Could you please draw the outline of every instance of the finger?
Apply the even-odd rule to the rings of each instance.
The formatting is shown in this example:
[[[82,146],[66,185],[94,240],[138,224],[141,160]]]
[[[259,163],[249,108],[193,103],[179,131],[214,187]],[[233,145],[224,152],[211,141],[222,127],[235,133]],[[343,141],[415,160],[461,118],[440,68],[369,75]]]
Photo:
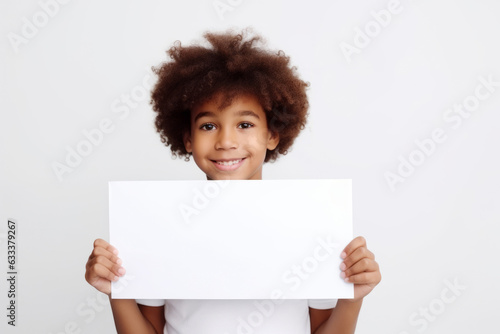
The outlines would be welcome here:
[[[348,269],[358,262],[362,259],[367,258],[371,260],[374,260],[374,254],[365,247],[361,247],[359,248],[358,248],[352,253],[347,257],[344,260],[341,264],[340,267],[341,270],[345,270]]]
[[[96,249],[103,249],[107,250],[112,254],[114,254],[113,250],[108,250],[108,249],[111,245],[104,240],[102,239],[96,239],[93,244],[93,249],[90,255],[89,256],[89,260],[96,256],[95,251],[96,253]]]
[[[110,253],[106,250],[101,248],[97,248],[93,250],[93,251],[86,264],[86,271],[89,271],[91,267],[96,263],[100,263],[104,265],[109,269],[119,276],[122,276],[120,271],[122,260],[114,255]]]
[[[125,269],[119,265],[112,262],[107,258],[103,256],[98,256],[88,262],[85,276],[89,282],[94,280],[99,277],[104,278],[109,280],[113,280],[117,277],[123,276],[125,273]],[[104,268],[106,271],[104,272]]]
[[[91,266],[89,271],[87,271],[85,277],[88,283],[92,285],[101,278],[110,281],[116,281],[120,278],[116,275],[110,270],[107,267],[100,263],[96,263]]]
[[[359,236],[354,239],[346,246],[341,254],[342,259],[343,258],[345,258],[348,256],[355,250],[360,247],[365,246],[366,248],[366,241],[364,237],[360,236]]]
[[[107,258],[112,262],[117,264],[120,265],[122,264],[122,261],[118,256],[111,252],[107,249],[100,247],[95,247],[91,255],[92,258],[100,256],[106,257]]]
[[[367,258],[363,258],[348,269],[342,272],[341,275],[343,278],[358,274],[364,272],[369,272],[378,271],[379,269],[378,263],[373,260]]]
[[[365,272],[350,276],[343,279],[347,282],[357,284],[378,284],[380,281],[380,274],[377,270],[373,272]]]
[[[115,275],[119,276],[123,276],[124,272],[125,274],[125,269],[118,264],[115,263],[111,261],[107,258],[103,256],[99,256],[94,259],[93,264],[98,263],[104,266],[109,270],[113,272]]]
[[[99,247],[106,249],[112,253],[116,255],[118,254],[118,250],[113,246],[106,241],[102,239],[99,238],[94,241],[94,248]]]

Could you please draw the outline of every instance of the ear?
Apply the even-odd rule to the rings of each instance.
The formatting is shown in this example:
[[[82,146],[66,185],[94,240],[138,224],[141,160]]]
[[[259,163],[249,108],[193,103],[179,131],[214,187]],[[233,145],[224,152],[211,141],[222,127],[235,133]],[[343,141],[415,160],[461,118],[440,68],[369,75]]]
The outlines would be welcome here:
[[[183,135],[183,140],[185,148],[188,153],[191,153],[192,151],[192,143],[191,138],[190,131],[185,131]]]
[[[273,133],[272,131],[268,130],[268,140],[267,149],[272,151],[273,150],[276,148],[279,143],[279,133]]]

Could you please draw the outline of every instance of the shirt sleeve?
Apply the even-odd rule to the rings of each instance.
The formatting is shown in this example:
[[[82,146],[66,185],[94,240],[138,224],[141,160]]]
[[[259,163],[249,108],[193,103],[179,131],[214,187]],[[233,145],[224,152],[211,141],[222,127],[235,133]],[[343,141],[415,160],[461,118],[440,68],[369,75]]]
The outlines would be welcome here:
[[[308,302],[308,306],[315,309],[330,309],[335,307],[337,303],[337,299],[309,299]]]
[[[163,299],[157,300],[159,299],[136,299],[136,303],[143,305],[157,307],[165,305],[165,300]]]

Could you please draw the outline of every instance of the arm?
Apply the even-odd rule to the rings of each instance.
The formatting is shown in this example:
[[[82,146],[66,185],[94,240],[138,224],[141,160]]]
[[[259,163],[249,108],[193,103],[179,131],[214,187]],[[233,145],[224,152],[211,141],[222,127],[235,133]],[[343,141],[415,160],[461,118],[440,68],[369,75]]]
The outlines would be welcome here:
[[[162,334],[165,323],[164,313],[164,307],[150,307],[142,305],[138,305],[135,300],[123,299],[111,299],[111,281],[116,281],[125,274],[125,270],[121,265],[122,261],[117,256],[118,252],[115,248],[101,238],[94,241],[94,248],[86,264],[86,269],[85,278],[87,282],[98,290],[108,295],[110,302],[117,331],[120,334],[126,334],[130,333],[139,334]]]
[[[340,256],[344,259],[340,267],[342,271],[341,276],[347,282],[354,283],[354,299],[339,299],[335,308],[326,310],[309,309],[311,322],[311,333],[316,334],[351,334],[355,332],[358,317],[361,307],[363,299],[380,282],[381,278],[379,267],[375,259],[374,254],[367,249],[364,237],[357,237],[348,244]]]
[[[346,299],[340,299],[337,303],[336,307],[332,309],[322,310],[311,308],[309,308],[311,323],[311,333],[315,334],[344,333],[354,333],[356,326],[358,317],[361,307],[362,301],[352,302]]]
[[[119,334],[137,333],[152,334],[162,334],[165,323],[164,310],[164,306],[158,307],[153,307],[137,304],[135,300],[131,299],[112,299],[109,297],[116,329]]]

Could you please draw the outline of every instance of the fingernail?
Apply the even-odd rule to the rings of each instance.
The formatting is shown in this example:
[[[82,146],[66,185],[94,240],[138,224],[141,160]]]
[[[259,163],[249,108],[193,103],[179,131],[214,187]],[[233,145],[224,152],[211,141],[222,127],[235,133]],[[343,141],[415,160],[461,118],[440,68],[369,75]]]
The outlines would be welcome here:
[[[340,276],[342,277],[340,278],[345,278],[346,276],[345,272],[341,272]]]
[[[125,269],[122,267],[121,266],[118,270],[118,273],[121,275],[125,274]]]
[[[340,266],[340,268],[343,272],[346,268],[346,266],[344,262],[342,262]]]
[[[346,256],[346,252],[342,252],[341,254],[341,258],[343,258],[343,260]]]
[[[344,280],[345,282],[349,282],[349,278],[347,276]]]
[[[113,281],[116,281],[120,278],[118,276],[114,276]]]
[[[113,252],[113,254],[117,255],[118,254],[118,250],[116,249],[114,249]]]
[[[121,265],[122,263],[122,261],[119,257],[116,262],[117,264]]]

